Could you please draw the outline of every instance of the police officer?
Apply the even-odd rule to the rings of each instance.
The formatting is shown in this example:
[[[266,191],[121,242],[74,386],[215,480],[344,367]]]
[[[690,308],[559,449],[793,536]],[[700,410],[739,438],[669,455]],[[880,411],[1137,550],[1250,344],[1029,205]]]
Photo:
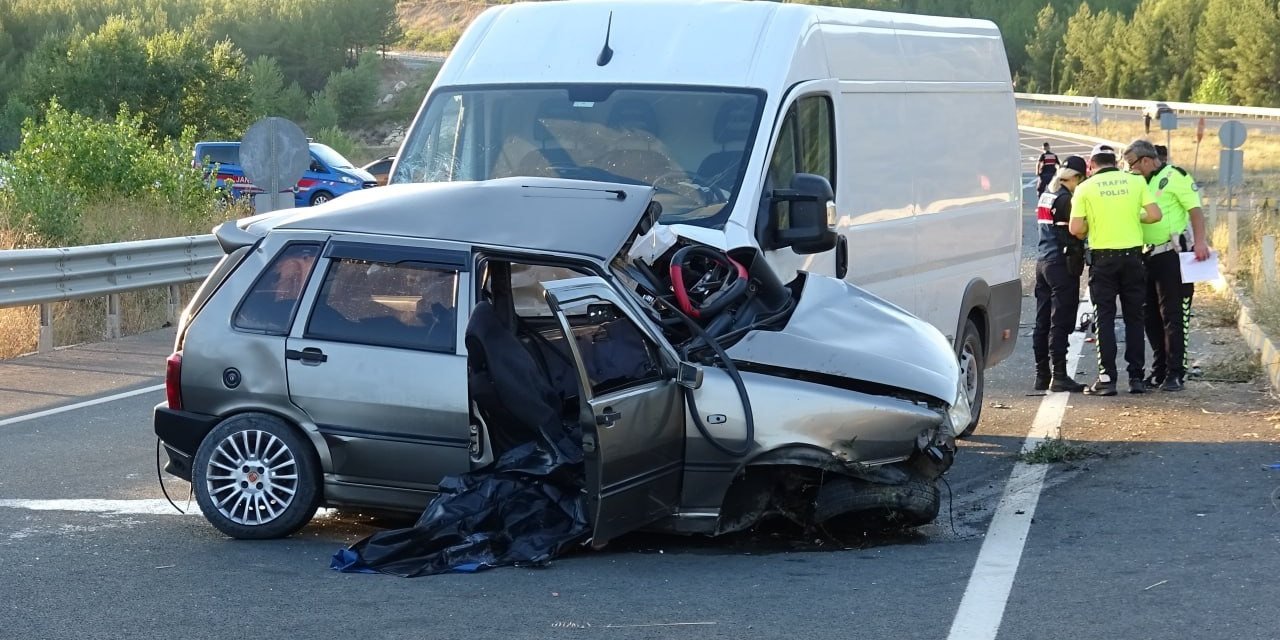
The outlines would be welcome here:
[[[1038,195],[1043,194],[1049,183],[1054,177],[1058,167],[1059,161],[1058,156],[1050,150],[1050,144],[1046,141],[1043,145],[1044,152],[1039,156],[1036,167],[1036,172],[1039,177],[1037,192]]]
[[[1091,256],[1089,283],[1090,295],[1096,309],[1095,315],[1099,353],[1099,377],[1084,393],[1094,395],[1111,396],[1116,394],[1116,362],[1115,321],[1118,296],[1124,317],[1126,344],[1125,356],[1131,394],[1146,391],[1143,377],[1145,355],[1143,309],[1146,287],[1142,257],[1143,235],[1142,224],[1158,223],[1162,217],[1140,176],[1119,171],[1116,166],[1116,154],[1110,146],[1098,145],[1091,152],[1089,162],[1094,172],[1074,191],[1069,229],[1074,236],[1088,240]]]
[[[1193,250],[1197,260],[1207,259],[1209,253],[1204,231],[1204,220],[1197,187],[1185,170],[1162,162],[1158,147],[1145,140],[1135,140],[1125,151],[1124,156],[1130,170],[1143,176],[1148,184],[1148,190],[1164,216],[1161,222],[1144,226],[1144,253],[1148,282],[1145,310],[1147,336],[1153,352],[1151,376],[1146,379],[1147,385],[1158,386],[1168,391],[1183,390],[1187,361],[1187,337],[1189,330],[1190,295],[1195,286],[1182,283],[1178,253]]]
[[[1085,387],[1071,378],[1066,368],[1067,338],[1075,327],[1084,254],[1084,244],[1068,231],[1071,209],[1072,193],[1085,177],[1087,169],[1084,159],[1077,156],[1068,156],[1038,201],[1037,212],[1039,235],[1035,290],[1036,308],[1036,322],[1033,334],[1033,348],[1036,369],[1035,390],[1079,392]]]

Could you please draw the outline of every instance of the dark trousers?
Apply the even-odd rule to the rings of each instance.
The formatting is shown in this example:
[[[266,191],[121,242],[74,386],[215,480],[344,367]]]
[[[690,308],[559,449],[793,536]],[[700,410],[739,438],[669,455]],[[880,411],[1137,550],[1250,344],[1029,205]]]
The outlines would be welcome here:
[[[1090,294],[1096,310],[1096,325],[1100,372],[1113,382],[1117,380],[1116,371],[1117,344],[1115,338],[1115,323],[1118,297],[1125,322],[1126,347],[1125,352],[1129,379],[1143,378],[1145,350],[1143,309],[1146,293],[1146,276],[1140,252],[1137,248],[1123,252],[1108,250],[1094,250],[1089,275]]]
[[[1033,351],[1036,362],[1041,362],[1053,359],[1065,358],[1068,346],[1068,337],[1074,331],[1079,300],[1080,277],[1071,273],[1065,259],[1049,261],[1041,259],[1036,263],[1036,279],[1034,292],[1036,303],[1036,322],[1033,334]]]
[[[1146,257],[1144,261],[1147,276],[1146,299],[1144,310],[1146,334],[1153,354],[1151,371],[1156,377],[1163,378],[1167,375],[1181,378],[1185,376],[1185,358],[1186,344],[1184,304],[1185,289],[1181,278],[1179,256],[1175,250]]]
[[[1195,283],[1183,283],[1182,308],[1183,350],[1183,368],[1184,374],[1189,367],[1189,347],[1190,325],[1191,310],[1195,289]]]

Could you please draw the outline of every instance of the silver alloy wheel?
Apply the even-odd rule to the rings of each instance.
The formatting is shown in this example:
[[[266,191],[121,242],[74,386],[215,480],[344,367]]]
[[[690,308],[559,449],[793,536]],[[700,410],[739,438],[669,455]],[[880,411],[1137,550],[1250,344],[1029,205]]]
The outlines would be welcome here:
[[[314,196],[311,201],[313,206],[323,204],[330,200],[330,197],[325,193],[319,193]]]
[[[210,457],[206,470],[206,489],[216,509],[227,519],[242,525],[259,525],[271,522],[285,512],[292,502],[298,489],[298,468],[294,454],[282,440],[267,432],[256,430],[246,430],[231,433],[219,443]]]
[[[971,405],[977,400],[978,388],[978,373],[976,365],[977,358],[972,347],[966,342],[962,349],[959,363],[961,375],[964,381],[966,395]]]

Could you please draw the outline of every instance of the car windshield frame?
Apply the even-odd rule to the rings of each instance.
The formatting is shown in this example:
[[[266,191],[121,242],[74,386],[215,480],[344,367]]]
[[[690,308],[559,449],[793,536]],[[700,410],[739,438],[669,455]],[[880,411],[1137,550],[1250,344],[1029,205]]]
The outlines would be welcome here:
[[[355,169],[354,165],[341,154],[332,148],[321,143],[313,143],[309,145],[311,153],[312,151],[320,161],[331,168],[338,169]]]
[[[582,101],[594,104],[611,100],[616,92],[666,92],[670,95],[720,94],[754,101],[749,130],[741,143],[743,147],[731,188],[721,190],[726,193],[723,202],[714,202],[721,208],[704,216],[696,217],[685,215],[697,208],[680,212],[664,211],[661,222],[669,224],[686,224],[711,228],[723,228],[736,204],[745,180],[747,166],[754,151],[768,97],[764,89],[728,86],[630,83],[519,83],[456,85],[445,85],[434,88],[420,109],[396,159],[388,180],[389,184],[421,182],[447,182],[473,179],[451,175],[434,180],[412,175],[411,160],[425,153],[429,139],[438,121],[447,118],[444,107],[432,113],[438,102],[462,97],[489,94],[509,95],[524,91],[534,94],[557,90],[566,91],[570,102],[576,103],[575,95],[605,96],[599,99]],[[605,182],[611,181],[638,184],[650,184],[645,181],[613,174],[612,179],[605,177],[558,176]],[[713,139],[704,151],[712,153],[726,151],[737,143],[715,143]],[[462,163],[466,161],[456,149],[451,155],[452,162]],[[483,169],[488,179],[507,175],[492,175],[494,166]],[[615,132],[612,128],[597,122],[599,129]],[[661,136],[654,135],[655,142],[665,144]],[[509,131],[499,128],[496,133],[511,135]],[[595,167],[575,167],[584,169],[602,171]],[[685,171],[692,176],[696,171]]]

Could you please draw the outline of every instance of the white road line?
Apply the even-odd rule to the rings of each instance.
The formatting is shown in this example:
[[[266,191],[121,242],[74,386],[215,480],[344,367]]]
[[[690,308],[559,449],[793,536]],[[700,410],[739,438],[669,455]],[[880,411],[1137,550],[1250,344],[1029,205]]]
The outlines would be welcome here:
[[[985,538],[947,640],[995,640],[1017,571],[1047,470],[1046,464],[1028,464],[1020,461],[1015,464]],[[1042,400],[1022,449],[1023,453],[1030,451],[1047,438],[1058,437],[1070,394],[1065,392],[1050,393]],[[1075,332],[1070,335],[1068,354],[1068,371],[1075,371],[1082,353],[1084,333]]]
[[[91,499],[0,499],[0,508],[15,508],[42,511],[65,511],[131,515],[180,515],[168,501],[159,499],[108,500]],[[192,501],[192,509],[187,511],[187,515],[200,514],[199,510]],[[181,506],[185,501],[185,495],[181,501],[177,501]]]
[[[86,401],[4,419],[0,419],[0,427],[6,426],[70,411],[140,395],[165,389],[165,385],[162,384]]]

